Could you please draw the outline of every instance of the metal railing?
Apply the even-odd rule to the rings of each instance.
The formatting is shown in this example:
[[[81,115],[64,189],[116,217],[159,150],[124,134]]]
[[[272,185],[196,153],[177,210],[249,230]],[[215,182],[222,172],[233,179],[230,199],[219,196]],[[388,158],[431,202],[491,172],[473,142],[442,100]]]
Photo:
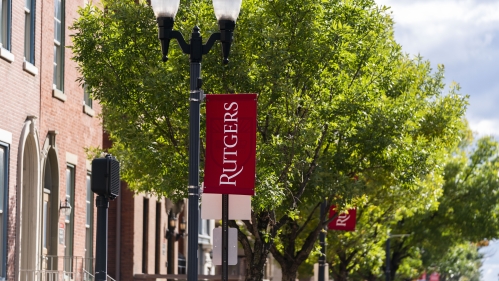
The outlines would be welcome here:
[[[83,280],[87,280],[91,281],[95,280],[95,276],[87,271],[85,269],[84,271],[84,276],[88,276]],[[107,276],[107,281],[116,281],[115,279],[108,275]]]
[[[180,281],[186,281],[187,279],[187,275],[183,274],[135,274],[134,276],[134,280],[155,281],[158,279],[164,280],[164,279]],[[197,280],[209,281],[210,280],[220,280],[222,279],[220,274],[216,274],[218,275],[199,275],[197,276]],[[240,281],[245,279],[245,276],[237,275],[229,275],[228,278],[229,281]]]
[[[42,256],[40,264],[42,269],[21,269],[19,272],[19,280],[22,281],[94,281],[93,270],[93,258],[86,258],[75,256]]]

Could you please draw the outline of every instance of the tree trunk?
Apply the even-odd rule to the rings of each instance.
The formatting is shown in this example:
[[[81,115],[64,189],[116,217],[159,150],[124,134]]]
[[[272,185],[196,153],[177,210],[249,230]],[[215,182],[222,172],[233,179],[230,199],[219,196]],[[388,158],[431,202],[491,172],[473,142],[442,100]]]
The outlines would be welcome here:
[[[408,250],[403,244],[403,239],[402,241],[393,243],[394,245],[392,255],[390,262],[390,280],[395,280],[396,273],[400,266],[403,259],[407,257],[408,256],[407,251]]]
[[[261,268],[257,266],[250,266],[248,271],[245,277],[245,281],[260,281],[264,279],[264,275],[263,268]]]
[[[245,281],[260,281],[264,279],[264,269],[270,249],[271,242],[273,237],[269,239],[264,239],[260,234],[259,229],[265,229],[270,222],[268,214],[259,214],[257,215],[252,212],[252,221],[243,221],[246,229],[252,234],[251,242],[248,238],[247,234],[240,230],[240,226],[234,221],[229,221],[229,226],[238,229],[238,239],[243,247],[245,255],[247,261],[246,266],[246,272]]]
[[[377,278],[374,274],[370,273],[368,277],[367,276],[366,281],[376,281],[377,279]]]
[[[347,281],[348,276],[348,272],[347,268],[348,264],[346,261],[346,258],[345,253],[338,253],[339,260],[340,262],[337,268],[338,268],[338,271],[334,272],[334,280],[337,281]]]
[[[282,265],[281,264],[282,274],[282,281],[295,281],[297,277],[297,273],[298,267],[293,264],[288,265],[290,266]]]
[[[251,260],[247,260],[247,268],[246,266],[247,273],[244,281],[260,281],[264,279],[264,269],[266,262],[267,257],[270,251],[263,246],[260,239],[260,241],[255,241],[255,243],[252,258]]]
[[[322,223],[316,225],[314,230],[308,233],[301,246],[296,245],[296,241],[299,234],[302,230],[296,221],[289,219],[283,227],[279,237],[284,246],[283,252],[277,249],[275,245],[271,245],[270,251],[275,259],[280,264],[282,271],[282,281],[295,281],[296,279],[299,266],[308,258],[314,246],[318,239],[320,232],[324,227]],[[321,217],[321,221],[325,221],[325,214]]]

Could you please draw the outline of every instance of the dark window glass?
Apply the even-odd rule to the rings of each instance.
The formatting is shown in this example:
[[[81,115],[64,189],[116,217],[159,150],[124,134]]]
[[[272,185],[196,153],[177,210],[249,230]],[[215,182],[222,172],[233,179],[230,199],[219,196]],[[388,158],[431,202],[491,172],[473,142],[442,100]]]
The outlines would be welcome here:
[[[1,47],[5,49],[10,50],[10,24],[11,20],[10,19],[11,13],[10,9],[11,7],[10,0],[0,0],[1,1],[0,6],[0,47]]]
[[[91,108],[92,108],[92,100],[90,96],[90,93],[86,84],[84,86],[84,104]]]
[[[94,275],[93,266],[93,243],[94,207],[93,201],[94,196],[91,190],[91,175],[87,173],[86,182],[86,193],[87,191],[86,200],[86,225],[85,248],[85,270],[90,274]]]
[[[64,256],[65,254],[64,263],[64,270],[67,272],[72,272],[73,266],[73,247],[74,235],[73,237],[74,229],[74,215],[75,211],[74,206],[74,201],[75,179],[75,167],[71,165],[68,165],[66,171],[66,197],[67,203],[71,205],[72,210],[70,215],[65,214],[65,245]]]
[[[28,63],[34,64],[34,49],[35,39],[34,41],[35,35],[35,0],[25,0],[25,42],[24,51],[25,61],[30,62]]]
[[[7,252],[7,218],[8,204],[7,202],[8,192],[8,146],[5,146],[0,143],[0,279],[6,280],[6,274]]]
[[[53,82],[53,86],[54,88],[62,91],[63,90],[64,52],[64,33],[65,29],[64,22],[64,4],[63,0],[54,0],[54,7],[55,5],[54,14],[54,43]]]

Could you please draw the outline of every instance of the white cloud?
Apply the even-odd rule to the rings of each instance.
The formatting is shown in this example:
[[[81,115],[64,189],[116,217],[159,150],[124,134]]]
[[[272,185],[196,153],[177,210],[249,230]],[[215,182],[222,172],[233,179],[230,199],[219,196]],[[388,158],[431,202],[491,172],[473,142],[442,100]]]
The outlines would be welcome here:
[[[469,120],[470,128],[471,126],[472,131],[477,133],[479,137],[484,136],[488,136],[493,135],[491,136],[499,137],[499,118],[497,119],[483,119],[475,121],[476,120]]]
[[[391,6],[395,23],[395,35],[397,42],[402,45],[404,51],[413,55],[420,54],[425,58],[430,60],[433,66],[437,64],[444,64],[446,68],[445,79],[446,85],[456,80],[462,87],[462,93],[470,95],[470,104],[467,111],[467,116],[473,129],[480,135],[492,134],[499,137],[498,109],[499,105],[499,35],[499,1],[493,0],[377,0],[378,5]]]
[[[403,46],[405,51],[414,54],[420,53],[425,57],[447,60],[456,60],[467,61],[478,58],[487,53],[482,50],[492,47],[494,40],[499,40],[499,1],[475,1],[470,0],[458,1],[454,0],[422,1],[381,0],[377,2],[392,7],[395,24],[395,33],[398,40]]]

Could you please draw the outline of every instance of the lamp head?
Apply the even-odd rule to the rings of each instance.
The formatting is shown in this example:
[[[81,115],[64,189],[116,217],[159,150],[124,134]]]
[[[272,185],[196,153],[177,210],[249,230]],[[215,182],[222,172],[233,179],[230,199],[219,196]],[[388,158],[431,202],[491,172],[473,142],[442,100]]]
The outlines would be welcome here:
[[[233,33],[235,26],[235,21],[223,19],[218,21],[219,26],[221,35],[221,39],[220,40],[222,44],[223,62],[224,64],[228,64],[229,60],[228,59],[232,42],[233,42]]]
[[[170,212],[168,218],[168,229],[173,232],[174,231],[176,227],[176,223],[177,219],[174,213],[170,209]]]
[[[64,205],[61,203],[60,204],[60,210],[62,211],[64,208],[64,215],[69,217],[71,214],[71,212],[72,208],[67,199],[66,198]]]
[[[233,41],[233,33],[235,26],[236,21],[239,15],[240,10],[242,2],[242,0],[213,0],[214,11],[218,21],[221,35],[222,48],[223,58],[223,63],[227,65],[229,61],[228,58],[232,41]]]
[[[168,59],[168,53],[170,41],[170,33],[173,29],[174,22],[174,18],[172,17],[164,17],[162,16],[157,18],[158,27],[159,27],[158,33],[158,37],[160,40],[161,44],[161,48],[163,57],[162,58],[163,62],[166,62]]]
[[[182,217],[182,218],[179,225],[179,230],[180,234],[184,234],[186,230],[186,223],[184,217]]]
[[[235,23],[238,17],[240,10],[242,2],[242,0],[213,0],[214,11],[218,21],[223,20],[230,20],[234,22]]]
[[[164,17],[170,18],[174,19],[178,10],[179,6],[180,0],[151,0],[151,5],[154,12],[157,18]]]

